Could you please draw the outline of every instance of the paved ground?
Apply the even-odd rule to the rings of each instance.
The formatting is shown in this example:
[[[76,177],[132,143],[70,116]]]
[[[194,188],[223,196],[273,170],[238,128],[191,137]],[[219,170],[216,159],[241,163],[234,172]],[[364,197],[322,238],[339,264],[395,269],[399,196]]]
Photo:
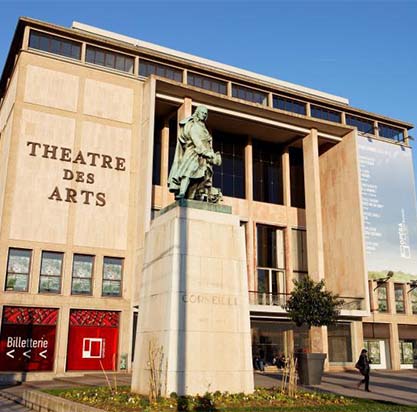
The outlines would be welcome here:
[[[327,373],[323,376],[322,385],[313,388],[318,390],[342,395],[372,399],[406,405],[417,405],[417,370],[405,370],[394,372],[390,371],[372,372],[370,382],[371,393],[356,389],[356,385],[361,378],[358,372],[347,372]],[[18,385],[0,388],[0,412],[25,412],[29,410],[11,400],[19,398],[24,390],[33,389],[78,387],[83,386],[106,386],[106,380],[103,374],[93,374],[56,379],[52,381],[28,382]],[[255,386],[260,387],[276,387],[280,385],[281,376],[277,373],[255,373]],[[125,373],[109,374],[109,379],[112,385],[129,385],[131,376]],[[8,400],[4,398],[6,395]]]
[[[314,387],[314,389],[346,396],[357,397],[390,402],[405,405],[417,405],[417,370],[403,370],[401,371],[372,371],[370,378],[370,393],[363,391],[363,384],[360,390],[357,389],[357,384],[362,377],[358,372],[348,372],[326,373],[324,374],[321,385]],[[280,381],[280,375],[267,373],[263,374],[255,373],[255,382],[256,386],[270,387],[279,385]]]

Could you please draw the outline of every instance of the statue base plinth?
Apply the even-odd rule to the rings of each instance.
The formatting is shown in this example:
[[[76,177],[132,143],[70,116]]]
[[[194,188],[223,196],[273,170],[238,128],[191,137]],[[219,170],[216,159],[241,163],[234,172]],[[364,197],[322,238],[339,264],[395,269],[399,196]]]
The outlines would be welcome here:
[[[150,375],[148,347],[151,341],[162,348],[164,358],[161,364],[160,383],[163,397],[175,392],[179,395],[192,395],[218,391],[236,393],[242,392],[249,393],[254,391],[252,363],[244,229],[240,226],[239,217],[232,214],[228,206],[186,200],[182,200],[167,207],[152,223],[150,231],[146,234],[144,266],[141,283],[135,363],[133,367],[132,390],[144,394],[149,394]]]

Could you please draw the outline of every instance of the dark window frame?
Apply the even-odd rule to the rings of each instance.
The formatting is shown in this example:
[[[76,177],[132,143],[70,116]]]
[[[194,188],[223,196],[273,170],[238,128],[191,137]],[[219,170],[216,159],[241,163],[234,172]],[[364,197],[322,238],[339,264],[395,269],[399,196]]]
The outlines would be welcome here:
[[[363,133],[374,135],[375,131],[374,130],[374,123],[372,120],[346,113],[346,117],[345,115],[347,125],[357,127],[358,131],[359,131]]]
[[[61,294],[62,284],[62,279],[64,263],[64,254],[63,252],[53,251],[42,251],[41,256],[40,270],[39,281],[39,287],[38,289],[39,293],[57,294]],[[58,275],[43,274],[42,271],[44,255],[45,253],[60,255],[61,259],[60,274]],[[57,291],[53,291],[41,288],[42,278],[58,278],[59,280],[59,288]]]
[[[97,65],[130,74],[134,74],[134,57],[129,55],[102,48],[88,44],[87,43],[86,50],[86,55],[85,59],[86,63]],[[117,67],[118,58],[123,59],[123,69]],[[103,61],[98,63],[97,58],[99,53],[103,53]],[[107,64],[112,60],[113,57],[113,64]]]
[[[93,292],[93,279],[95,267],[95,255],[84,254],[78,253],[74,253],[73,258],[72,266],[71,287],[71,295],[90,296],[92,296]],[[90,257],[92,262],[90,276],[88,277],[78,276],[74,276],[74,272],[76,259],[79,256],[86,257]],[[78,292],[74,290],[74,279],[89,279],[89,292],[80,291]]]
[[[253,192],[253,200],[261,202],[282,205],[284,204],[283,189],[283,176],[282,153],[282,148],[280,145],[266,142],[254,139],[252,143],[252,156],[253,174],[252,178]]]
[[[32,265],[33,250],[31,249],[20,248],[14,247],[10,247],[8,250],[8,254],[6,270],[6,276],[4,290],[7,292],[28,292],[29,288],[30,277]],[[10,272],[9,269],[10,259],[11,255],[11,251],[24,251],[29,252],[29,263],[27,273],[23,272]],[[26,276],[26,288],[22,290],[16,290],[13,288],[11,289],[8,285],[10,279],[9,276],[17,276]]]
[[[404,141],[404,130],[393,126],[387,125],[388,124],[378,122],[378,128],[379,136],[385,138],[390,139],[401,142]]]
[[[328,121],[337,123],[341,123],[342,121],[342,112],[325,107],[312,104],[310,107],[311,114],[311,118],[312,117]]]
[[[389,309],[388,304],[388,291],[387,284],[385,283],[378,282],[377,287],[378,287],[377,292],[378,312],[384,313],[388,313]],[[382,290],[385,290],[385,297],[382,297],[381,294]]]
[[[223,195],[236,198],[245,199],[246,194],[245,165],[245,148],[247,144],[247,138],[244,136],[229,134],[218,131],[213,131],[213,142],[214,150],[220,152],[222,156],[222,164],[218,167],[213,167],[213,185],[221,188]]]
[[[394,286],[394,293],[395,305],[396,313],[403,314],[405,313],[405,296],[403,284],[399,283],[395,283]],[[397,290],[401,291],[401,295],[402,299],[398,299],[397,296]]]
[[[245,86],[238,84],[232,83],[232,97],[247,101],[252,103],[259,104],[263,106],[268,106],[268,93],[260,90]]]
[[[182,83],[183,81],[183,70],[176,67],[157,62],[151,60],[139,58],[139,75],[145,77],[149,77],[152,73],[158,76],[163,77]]]
[[[198,73],[189,71],[187,74],[187,84],[192,86],[197,87],[217,93],[223,95],[227,95],[227,82],[223,80],[215,78]]]
[[[81,60],[81,49],[82,43],[71,40],[66,38],[43,32],[31,29],[29,36],[29,48],[46,52],[53,54],[62,56],[76,60]],[[54,50],[55,46],[55,42],[59,42],[59,50]],[[70,53],[64,52],[64,48],[70,46]],[[44,47],[46,42],[48,47]]]
[[[278,95],[273,95],[273,108],[282,110],[303,115],[307,115],[307,106],[306,102],[301,101],[294,99],[285,97]]]
[[[123,283],[123,276],[124,272],[125,258],[108,256],[104,256],[103,259],[102,280],[102,297],[122,297],[123,293],[122,289]],[[105,273],[106,259],[119,260],[121,263],[121,271],[120,280],[111,279],[105,277]],[[119,294],[105,294],[104,291],[105,283],[107,282],[110,284],[116,284],[116,282],[119,286]]]

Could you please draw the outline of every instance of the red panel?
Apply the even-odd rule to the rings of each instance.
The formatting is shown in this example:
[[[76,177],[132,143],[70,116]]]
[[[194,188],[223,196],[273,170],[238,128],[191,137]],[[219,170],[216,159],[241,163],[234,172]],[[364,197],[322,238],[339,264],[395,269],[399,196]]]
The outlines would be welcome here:
[[[115,370],[117,358],[118,336],[118,328],[119,312],[79,310],[71,311],[68,343],[67,366],[67,370]]]
[[[3,324],[0,337],[0,371],[52,371],[54,364],[54,352],[55,344],[56,326],[38,325],[11,325]]]
[[[57,321],[58,311],[57,309],[45,308],[21,307],[17,307],[5,306],[3,312],[3,324],[38,325],[56,325]]]

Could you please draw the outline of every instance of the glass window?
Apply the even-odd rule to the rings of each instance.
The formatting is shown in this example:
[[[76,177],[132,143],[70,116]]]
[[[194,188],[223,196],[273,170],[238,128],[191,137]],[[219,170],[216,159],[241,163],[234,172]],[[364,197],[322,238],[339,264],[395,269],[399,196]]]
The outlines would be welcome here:
[[[374,122],[370,120],[354,116],[347,114],[346,117],[346,124],[348,125],[357,127],[358,130],[364,133],[373,134],[374,134]]]
[[[403,365],[413,365],[414,363],[414,352],[413,343],[415,344],[416,341],[410,340],[400,340],[399,345],[400,343],[400,364]]]
[[[158,63],[153,62],[142,59],[140,59],[139,64],[139,75],[146,77],[150,76],[151,74],[155,74],[159,76],[163,77],[180,82],[182,82],[182,75],[183,71],[179,69],[169,66]]]
[[[337,324],[328,326],[328,335],[329,357],[329,362],[352,362],[351,329],[349,323],[337,323]]]
[[[152,164],[153,168],[152,179],[152,185],[160,185],[161,181],[161,135],[163,127],[163,122],[159,121],[155,118],[154,133],[153,158],[153,162]]]
[[[307,248],[307,242],[306,231],[301,229],[292,229],[292,252],[293,274],[295,280],[299,280],[308,274]]]
[[[72,294],[91,295],[92,293],[92,280],[94,261],[94,256],[87,255],[75,254],[73,260],[72,283],[71,292]]]
[[[395,301],[396,309],[396,313],[404,313],[405,311],[404,298],[404,289],[402,284],[394,284]]]
[[[317,118],[339,123],[341,122],[341,113],[337,111],[322,107],[313,105],[311,105],[311,116]]]
[[[258,304],[283,306],[285,303],[285,264],[284,235],[283,230],[271,226],[263,225],[257,225],[257,288]]]
[[[413,314],[417,314],[417,290],[416,288],[412,290],[411,289],[410,295],[412,296],[410,296],[412,308],[412,312]]]
[[[253,144],[253,192],[254,200],[268,203],[283,204],[283,193],[282,170],[281,148],[279,145],[266,143],[254,139]]]
[[[7,272],[5,290],[8,291],[17,291],[24,292],[28,291],[29,276],[31,263],[32,250],[22,249],[10,248],[9,250],[8,257]]]
[[[290,170],[290,175],[291,197],[291,206],[299,208],[305,208],[305,198],[304,175],[303,153],[302,149],[294,148],[289,148]]]
[[[103,275],[102,296],[122,296],[122,291],[121,284],[122,286],[123,263],[123,258],[117,258],[105,257],[103,264]]]
[[[223,194],[224,195],[239,198],[245,198],[245,171],[244,152],[247,139],[243,136],[236,136],[217,131],[213,131],[213,146],[215,151],[220,151],[222,158],[222,162],[221,166],[213,168],[214,175],[213,178],[213,185],[220,188]]]
[[[381,312],[387,312],[388,310],[387,290],[387,288],[386,284],[382,284],[378,283],[377,295],[378,297],[378,311]]]
[[[302,102],[288,98],[286,98],[279,96],[274,95],[273,98],[273,107],[279,109],[287,111],[304,115],[306,114],[306,103]]]
[[[403,141],[404,139],[404,133],[402,129],[400,129],[380,123],[379,124],[378,126],[379,130],[379,134],[380,136],[398,141]]]
[[[133,57],[111,51],[91,46],[87,46],[86,53],[86,62],[107,67],[118,70],[123,71],[130,73],[133,73],[133,67],[134,59]]]
[[[227,82],[223,81],[191,72],[188,72],[187,77],[187,84],[198,87],[218,93],[225,95],[227,94]]]
[[[31,30],[30,34],[29,45],[30,48],[36,49],[80,60],[81,56],[81,43],[76,42],[62,38],[57,36],[53,36],[48,34]]]
[[[63,253],[55,252],[42,252],[42,256],[41,265],[39,287],[39,292],[54,293],[60,293],[61,291],[62,266],[63,262]]]
[[[255,103],[261,104],[263,105],[267,105],[267,94],[263,92],[257,90],[242,86],[233,84],[232,87],[232,96],[241,99]]]

